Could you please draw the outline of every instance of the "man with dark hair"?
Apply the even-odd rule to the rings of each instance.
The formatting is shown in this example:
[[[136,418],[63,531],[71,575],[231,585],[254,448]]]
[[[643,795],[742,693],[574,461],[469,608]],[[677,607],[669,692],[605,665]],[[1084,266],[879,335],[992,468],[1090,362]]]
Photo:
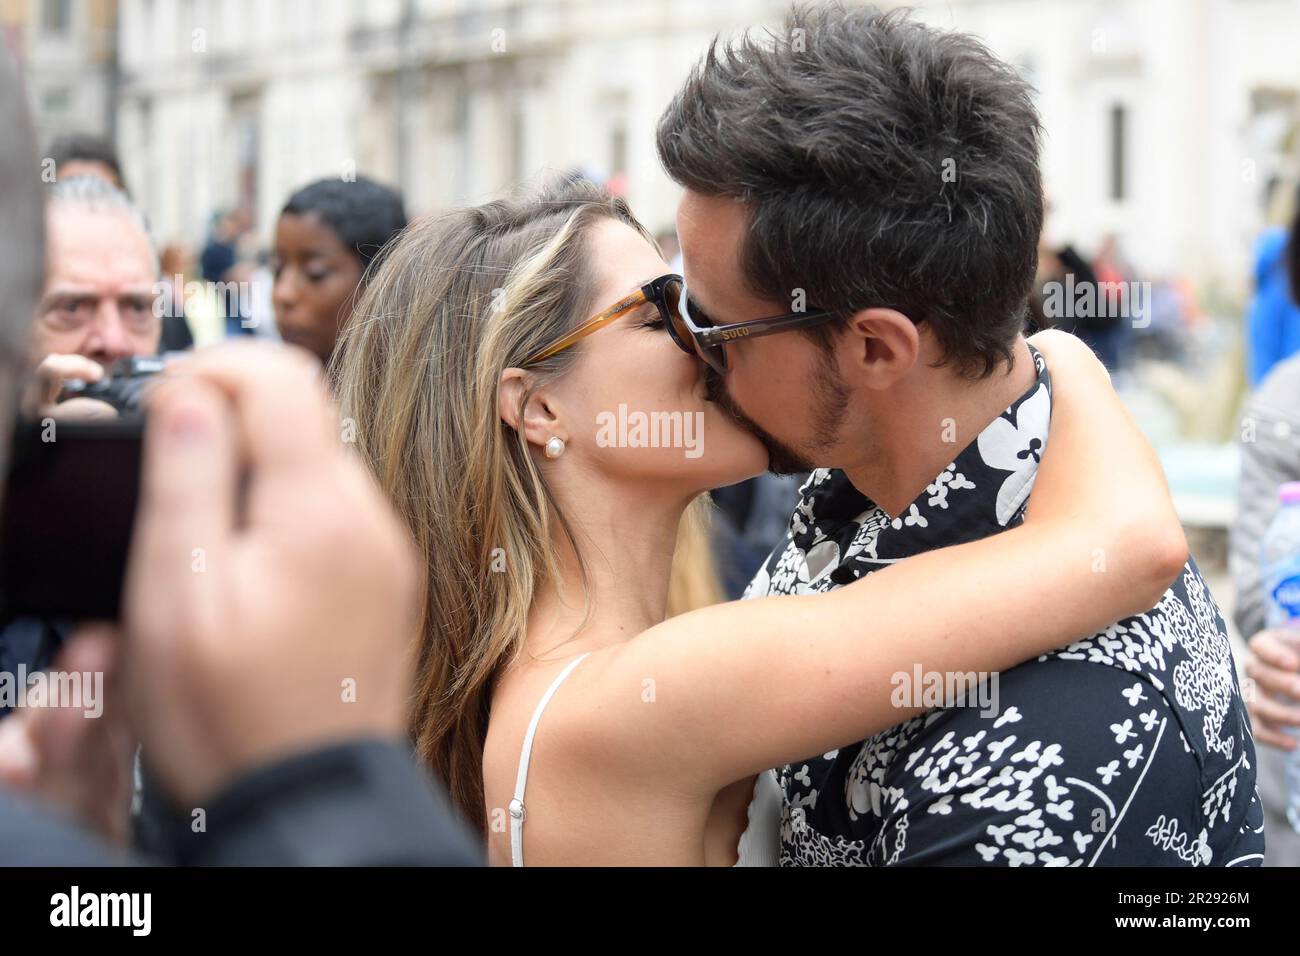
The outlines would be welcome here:
[[[53,162],[57,181],[79,176],[94,176],[104,180],[116,189],[129,195],[116,149],[107,139],[92,134],[74,133],[57,138],[50,144],[49,157]]]
[[[712,47],[665,112],[657,129],[660,159],[685,192],[678,210],[689,316],[697,327],[722,327],[701,341],[710,395],[766,443],[777,472],[817,467],[803,487],[789,532],[751,583],[747,596],[826,591],[917,553],[998,533],[1021,522],[1050,429],[1051,385],[1046,362],[1022,337],[1043,215],[1038,118],[1028,84],[972,37],[928,28],[905,14],[831,3],[794,10],[782,32]],[[898,674],[893,687],[904,703],[938,706],[879,735],[779,768],[784,797],[782,862],[786,864],[1145,865],[1258,865],[1263,851],[1252,741],[1222,617],[1190,561],[1156,608],[1000,675]],[[1105,553],[1060,555],[1105,572]]]

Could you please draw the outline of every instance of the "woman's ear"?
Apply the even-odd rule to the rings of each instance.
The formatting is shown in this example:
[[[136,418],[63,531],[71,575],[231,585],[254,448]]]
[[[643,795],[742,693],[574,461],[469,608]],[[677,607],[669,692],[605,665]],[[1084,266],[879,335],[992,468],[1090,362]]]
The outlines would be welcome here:
[[[498,412],[502,421],[517,432],[521,432],[530,444],[543,446],[554,436],[567,441],[567,435],[561,433],[558,417],[548,403],[549,396],[542,390],[528,391],[534,387],[534,378],[523,369],[512,367],[502,371],[498,393]],[[520,401],[524,402],[521,419]]]
[[[920,356],[921,346],[919,329],[909,318],[896,310],[884,308],[871,308],[854,313],[849,319],[849,332],[856,337],[858,344],[854,357],[855,372],[864,377],[867,387],[884,388],[891,386],[910,372]]]

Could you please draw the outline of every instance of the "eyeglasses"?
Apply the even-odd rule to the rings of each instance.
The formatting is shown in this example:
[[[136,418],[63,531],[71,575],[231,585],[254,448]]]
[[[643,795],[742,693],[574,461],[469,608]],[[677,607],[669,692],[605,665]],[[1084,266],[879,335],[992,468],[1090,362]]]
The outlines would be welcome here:
[[[667,274],[651,281],[596,315],[551,346],[532,356],[525,362],[525,366],[539,362],[569,348],[585,337],[615,321],[633,310],[646,304],[655,304],[666,324],[671,330],[673,321],[670,317],[684,284],[681,275]]]
[[[551,346],[527,360],[526,365],[544,360],[568,348],[592,333],[610,324],[634,309],[646,304],[655,304],[674,343],[686,353],[698,358],[720,374],[725,374],[727,367],[725,343],[743,338],[755,338],[812,326],[835,318],[836,312],[820,309],[789,313],[717,326],[689,295],[682,277],[676,274],[667,274],[653,280],[598,314]]]
[[[810,327],[834,319],[837,313],[832,310],[820,309],[805,310],[721,325],[715,324],[691,296],[683,283],[676,306],[669,310],[677,319],[668,323],[670,334],[683,350],[694,354],[720,374],[725,374],[727,369],[725,343],[744,338],[755,338]]]

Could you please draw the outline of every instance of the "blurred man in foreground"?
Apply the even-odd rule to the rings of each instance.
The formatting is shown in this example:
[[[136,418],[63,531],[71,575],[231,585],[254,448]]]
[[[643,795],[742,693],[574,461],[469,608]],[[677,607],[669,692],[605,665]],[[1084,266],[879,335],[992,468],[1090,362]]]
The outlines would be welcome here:
[[[82,628],[64,648],[61,666],[103,671],[108,699],[98,720],[61,709],[29,708],[7,721],[0,748],[0,863],[83,865],[133,861],[88,829],[120,832],[122,786],[113,742],[138,736],[153,774],[163,785],[185,825],[174,832],[168,862],[216,864],[469,864],[480,852],[408,756],[404,708],[411,675],[407,652],[416,599],[415,564],[404,535],[360,468],[343,451],[314,362],[279,349],[251,346],[196,359],[155,393],[147,433],[142,487],[121,627]],[[0,230],[0,457],[6,459],[15,381],[22,373],[30,320],[41,285],[43,236],[37,165],[18,82],[0,46]],[[194,572],[193,548],[206,552],[205,572]],[[205,824],[200,833],[190,826],[201,808]]]

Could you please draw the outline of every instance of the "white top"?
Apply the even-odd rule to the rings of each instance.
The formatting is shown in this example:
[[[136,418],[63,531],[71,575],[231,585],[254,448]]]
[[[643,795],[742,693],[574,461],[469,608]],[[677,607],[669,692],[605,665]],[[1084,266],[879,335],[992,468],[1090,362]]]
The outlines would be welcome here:
[[[780,844],[779,836],[781,792],[773,770],[757,776],[753,797],[747,811],[749,822],[739,841],[737,866],[777,866]],[[560,686],[588,654],[582,654],[567,665],[551,683],[535,710],[524,737],[514,795],[509,805],[512,866],[523,867],[523,824],[526,818],[524,799],[529,763],[534,739],[543,711]]]
[[[748,823],[738,842],[738,858],[735,866],[760,867],[778,867],[781,846],[780,833],[782,805],[782,791],[774,770],[768,770],[756,776],[753,796],[747,810]]]
[[[511,819],[510,834],[512,861],[513,866],[520,867],[524,865],[523,860],[522,829],[526,813],[523,801],[526,785],[529,762],[535,734],[544,709],[563,682],[588,654],[584,653],[569,663],[552,682],[538,704],[525,734],[518,771],[514,796],[508,808]]]

